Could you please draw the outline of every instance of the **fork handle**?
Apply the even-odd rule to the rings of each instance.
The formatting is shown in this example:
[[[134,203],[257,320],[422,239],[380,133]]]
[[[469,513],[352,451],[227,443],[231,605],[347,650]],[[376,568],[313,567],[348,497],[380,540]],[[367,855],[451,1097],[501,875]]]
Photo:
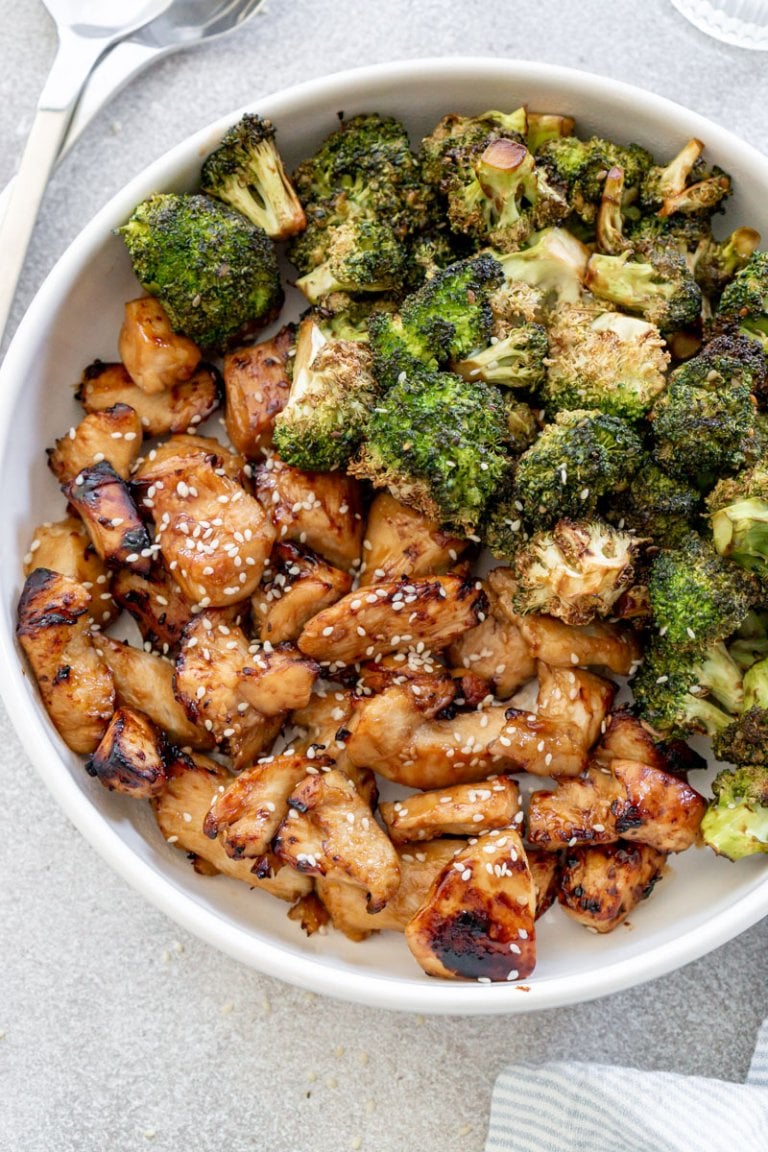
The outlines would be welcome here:
[[[4,332],[31,235],[50,172],[58,154],[70,117],[70,110],[38,109],[30,132],[6,210],[0,223],[0,250],[2,254],[3,274],[0,280],[0,341]]]

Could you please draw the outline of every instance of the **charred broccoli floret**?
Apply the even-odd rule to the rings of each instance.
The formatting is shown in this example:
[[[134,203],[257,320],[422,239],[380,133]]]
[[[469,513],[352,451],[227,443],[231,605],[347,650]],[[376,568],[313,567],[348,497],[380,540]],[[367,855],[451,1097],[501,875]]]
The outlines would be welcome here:
[[[696,322],[700,314],[702,301],[701,291],[688,267],[685,258],[676,251],[659,244],[641,244],[619,255],[595,253],[589,258],[584,284],[596,296],[627,312],[640,315],[664,331],[670,331]]]
[[[271,122],[255,114],[248,113],[224,135],[219,147],[207,157],[202,167],[201,180],[202,191],[226,203],[261,228],[273,239],[284,239],[302,230],[306,224],[305,214],[297,195],[286,175],[275,141],[275,129]]]
[[[726,197],[730,194],[731,186],[730,178],[716,166],[709,170],[701,159],[704,146],[702,142],[692,138],[667,165],[652,165],[645,174],[641,186],[641,202],[644,208],[656,211],[663,217],[678,213],[709,213]]]
[[[759,348],[754,342],[739,334],[724,334],[706,343],[694,357],[677,367],[671,378],[675,384],[682,383],[691,387],[730,390],[745,384],[753,394],[759,390],[766,374],[766,362]]]
[[[547,425],[533,445],[520,457],[516,469],[513,500],[518,503],[525,521],[534,529],[548,528],[561,518],[583,519],[594,515],[601,497],[624,490],[641,462],[643,454],[641,441],[629,424],[617,417],[593,410],[558,413],[554,423]]]
[[[438,271],[415,292],[404,299],[399,316],[381,313],[372,315],[369,328],[375,375],[384,388],[390,388],[408,368],[412,359],[434,367],[460,360],[474,349],[487,345],[490,341],[493,318],[488,295],[501,283],[502,274],[498,263],[488,255],[479,255]]]
[[[613,502],[608,513],[610,519],[636,532],[638,536],[650,539],[659,546],[672,547],[688,534],[697,514],[701,499],[700,492],[685,481],[672,477],[652,463],[647,463],[635,473],[626,491]]]
[[[723,291],[717,311],[717,320],[732,322],[741,333],[758,342],[768,355],[768,252],[756,251]]]
[[[713,742],[713,749],[717,759],[740,765],[757,765],[768,768],[768,659],[762,659],[745,672],[743,681],[744,693],[743,712],[717,735]]]
[[[700,353],[672,373],[666,391],[660,396],[650,416],[654,443],[654,456],[658,463],[673,476],[688,480],[704,491],[710,489],[718,478],[738,471],[759,459],[764,439],[754,398],[751,390],[753,377],[749,361],[733,354],[735,350],[726,340],[726,347],[714,347],[722,341],[714,341]]]
[[[739,227],[722,241],[717,241],[711,235],[701,240],[694,253],[694,276],[705,294],[709,296],[718,297],[738,272],[744,268],[760,242],[760,234],[752,228]]]
[[[540,148],[541,161],[556,181],[566,184],[569,208],[582,220],[590,224],[595,220],[607,172],[615,166],[623,169],[626,194],[629,201],[636,196],[642,179],[653,162],[651,154],[636,144],[624,146],[596,137],[584,140],[571,135],[549,141]]]
[[[752,577],[721,557],[710,544],[692,531],[673,548],[662,550],[653,561],[648,585],[655,626],[668,645],[682,649],[706,645],[725,639],[740,625],[755,601],[756,590]]]
[[[734,638],[729,642],[728,647],[730,653],[735,662],[745,671],[751,669],[753,665],[768,658],[768,616],[765,612],[753,609],[747,615],[737,631]]]
[[[472,353],[454,365],[455,370],[468,380],[479,379],[509,388],[524,388],[530,391],[537,391],[547,378],[546,361],[549,345],[546,328],[538,324],[525,324],[513,329],[503,338],[491,337],[491,344]]]
[[[536,532],[515,554],[513,568],[517,583],[514,605],[520,613],[543,613],[555,616],[572,625],[586,624],[595,618],[608,616],[619,597],[632,582],[639,544],[634,537],[598,520],[559,520],[550,531]]]
[[[380,293],[396,290],[402,286],[406,273],[406,250],[387,223],[381,220],[362,217],[348,220],[330,232],[325,259],[296,281],[296,285],[312,304],[335,292],[360,293]]]
[[[669,354],[657,328],[646,321],[615,312],[604,312],[597,315],[592,309],[574,307],[561,309],[555,316],[550,329],[549,365],[544,393],[548,414],[579,408],[592,408],[633,421],[642,419],[666,384],[665,372],[669,362]]]
[[[528,247],[516,252],[503,254],[497,252],[493,253],[502,266],[504,277],[508,284],[522,283],[540,291],[545,304],[575,304],[581,300],[590,251],[566,229],[553,227],[532,236]]]
[[[144,290],[160,299],[175,331],[182,332],[204,348],[218,350],[267,322],[284,300],[274,247],[266,233],[237,212],[204,195],[156,194],[138,205],[127,223],[118,229],[129,251],[135,273]]]
[[[666,642],[652,642],[647,648],[643,662],[631,686],[642,717],[655,729],[664,735],[682,737],[698,732],[713,736],[727,727],[744,701],[740,670],[731,658],[724,644],[718,643],[707,648],[680,649]],[[710,695],[715,697],[716,703],[709,699]]]
[[[575,127],[575,121],[570,117],[557,114],[529,112],[527,114],[526,143],[531,152],[535,154],[539,153],[543,146],[550,141],[571,136]]]
[[[701,831],[704,841],[717,853],[735,861],[750,855],[768,852],[768,769],[765,764],[748,763],[732,770],[724,769],[715,778],[712,784],[713,797],[701,822]]]
[[[505,433],[503,404],[498,390],[479,381],[470,384],[453,373],[435,370],[418,361],[411,361],[371,413],[365,443],[348,469],[353,475],[370,481],[377,487],[386,487],[400,500],[462,535],[473,535],[487,502],[509,467],[504,450]]]
[[[371,357],[367,345],[361,341],[326,340],[315,318],[307,317],[300,325],[293,365],[293,377],[288,402],[275,419],[274,444],[282,459],[287,463],[305,470],[328,471],[344,467],[361,443],[378,391],[371,372]]]
[[[535,441],[539,433],[540,426],[536,414],[529,405],[519,400],[513,392],[505,392],[503,396],[505,432],[505,441],[509,454],[513,456],[519,456]]]

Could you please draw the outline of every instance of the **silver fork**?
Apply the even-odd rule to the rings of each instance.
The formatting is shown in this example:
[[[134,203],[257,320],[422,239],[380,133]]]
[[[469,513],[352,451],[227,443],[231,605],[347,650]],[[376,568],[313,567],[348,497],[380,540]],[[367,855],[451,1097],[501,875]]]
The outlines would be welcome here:
[[[4,331],[31,234],[50,170],[56,158],[83,83],[98,60],[109,48],[158,16],[169,6],[170,0],[119,0],[118,13],[110,17],[109,6],[102,0],[43,0],[56,24],[59,42],[58,50],[41,96],[10,199],[0,227],[0,340]]]

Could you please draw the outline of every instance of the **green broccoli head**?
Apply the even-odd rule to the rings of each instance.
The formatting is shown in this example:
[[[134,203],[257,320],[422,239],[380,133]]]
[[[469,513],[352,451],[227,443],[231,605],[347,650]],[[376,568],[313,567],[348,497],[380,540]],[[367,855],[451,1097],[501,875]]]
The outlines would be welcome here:
[[[754,705],[747,708],[716,735],[713,741],[713,749],[716,759],[733,764],[756,765],[768,769],[768,708]]]
[[[352,218],[331,231],[329,238],[326,259],[296,281],[296,285],[313,304],[336,292],[358,293],[363,292],[379,293],[393,291],[401,287],[406,274],[406,250],[387,223],[378,219]]]
[[[743,335],[737,333],[721,335],[707,342],[695,356],[675,369],[670,379],[676,384],[682,383],[691,387],[713,390],[722,388],[728,390],[745,385],[753,394],[761,388],[767,371],[765,358],[757,345]]]
[[[627,488],[612,505],[607,515],[622,527],[627,527],[641,537],[650,538],[657,546],[672,547],[690,532],[701,502],[701,493],[685,481],[670,476],[650,461],[638,469]]]
[[[488,501],[509,468],[504,449],[505,432],[503,404],[498,390],[479,381],[470,384],[457,375],[433,369],[413,360],[371,412],[365,443],[348,470],[355,476],[371,481],[376,487],[387,487],[396,498],[462,535],[473,535]]]
[[[711,522],[713,542],[717,552],[733,561],[742,568],[755,573],[764,581],[768,578],[768,501],[754,497],[746,500],[740,500],[719,509],[712,515]]]
[[[622,168],[624,175],[625,196],[630,200],[635,198],[642,180],[653,161],[652,155],[635,143],[625,146],[595,137],[583,140],[571,135],[550,140],[539,149],[540,160],[555,181],[565,185],[570,210],[580,219],[588,224],[595,221],[606,175],[611,168]]]
[[[590,257],[585,276],[585,286],[597,297],[608,301],[623,311],[641,315],[663,331],[669,331],[695,323],[699,318],[702,302],[701,291],[681,254],[662,245],[642,244],[619,255],[595,253]]]
[[[546,361],[549,345],[546,328],[539,324],[525,324],[513,329],[503,338],[491,337],[491,343],[454,364],[455,371],[469,380],[480,378],[487,382],[510,388],[524,388],[535,393],[544,383],[547,377]]]
[[[653,641],[646,649],[643,662],[631,684],[635,701],[644,720],[664,736],[684,737],[699,732],[713,737],[730,724],[733,712],[738,710],[743,702],[741,672],[722,643],[691,649],[676,648],[665,641]],[[715,697],[716,703],[709,699],[710,695]]]
[[[144,290],[160,299],[174,328],[207,349],[220,350],[266,323],[281,306],[283,298],[274,246],[264,230],[253,225],[239,213],[204,195],[156,194],[138,205],[127,223],[117,230],[129,250],[135,273]]]
[[[673,373],[666,389],[655,405],[650,417],[654,457],[660,466],[677,478],[688,480],[704,491],[711,489],[719,477],[727,476],[755,463],[760,457],[764,442],[755,401],[751,391],[749,368],[732,367],[725,356],[711,356],[706,353],[687,362]]]
[[[509,284],[521,283],[539,291],[545,307],[551,305],[576,304],[581,300],[589,257],[589,250],[565,228],[550,227],[530,237],[528,246],[522,250],[510,253],[493,253],[501,265],[505,281]]]
[[[559,520],[551,530],[537,532],[519,548],[514,557],[513,570],[518,585],[513,604],[519,613],[543,613],[557,617],[571,625],[585,625],[597,617],[609,616],[619,597],[632,584],[639,545],[634,537],[598,520]]]
[[[712,784],[713,798],[702,820],[701,831],[704,841],[717,853],[735,861],[750,855],[768,852],[768,770],[765,764],[748,763],[732,770],[724,769],[715,778]]]
[[[283,461],[306,471],[330,471],[345,467],[362,441],[378,392],[371,370],[371,353],[364,341],[326,340],[315,318],[307,317],[300,325],[293,368],[293,377],[288,403],[275,419],[274,445]]]
[[[512,485],[511,475],[508,475],[489,500],[478,527],[477,532],[482,542],[497,559],[511,561],[527,536],[525,529],[520,502],[516,499]]]
[[[698,252],[715,243],[712,234],[711,221],[708,215],[702,213],[693,215],[676,215],[664,217],[657,215],[642,215],[637,219],[630,222],[628,237],[631,244],[637,246],[649,245],[669,248],[688,258],[690,262],[695,265]]]
[[[553,423],[546,426],[536,441],[520,458],[517,464],[514,487],[514,500],[519,503],[524,520],[533,528],[548,528],[561,518],[581,519],[593,516],[602,497],[623,491],[642,461],[643,453],[641,441],[629,424],[617,417],[594,410],[560,412]]]
[[[414,236],[409,243],[406,289],[411,293],[419,288],[438,271],[456,262],[458,257],[449,232],[439,227],[433,227]]]
[[[713,546],[692,531],[673,548],[662,550],[653,561],[648,585],[655,626],[668,644],[683,649],[714,643],[730,635],[742,622],[755,601],[756,589],[753,578],[733,564],[719,556]]]
[[[731,191],[731,180],[718,166],[708,169],[701,158],[704,146],[700,140],[690,139],[667,165],[651,165],[641,182],[640,199],[643,208],[657,212],[664,218],[677,213],[711,213]]]
[[[275,129],[270,121],[249,112],[225,134],[219,147],[206,158],[201,171],[202,191],[226,203],[261,228],[273,239],[284,239],[302,231],[306,224],[306,218],[297,194],[287,177],[275,141]]]
[[[322,305],[310,310],[309,315],[313,316],[325,337],[331,339],[362,341],[369,342],[369,323],[374,312],[396,313],[399,305],[395,296],[381,295],[359,295],[339,292],[331,294],[323,299]]]
[[[694,276],[705,294],[717,298],[738,272],[744,268],[760,242],[760,234],[752,228],[738,227],[722,241],[717,241],[712,236],[702,239],[695,252],[694,263]]]
[[[595,316],[594,311],[581,306],[561,309],[554,317],[550,329],[550,346],[547,379],[543,394],[549,414],[579,408],[597,409],[630,421],[638,421],[646,414],[666,385],[666,370],[670,359],[665,343],[656,327],[644,320],[615,312],[604,312]]]
[[[755,251],[723,291],[717,311],[717,320],[733,322],[740,332],[760,344],[764,352],[768,355],[768,252]]]

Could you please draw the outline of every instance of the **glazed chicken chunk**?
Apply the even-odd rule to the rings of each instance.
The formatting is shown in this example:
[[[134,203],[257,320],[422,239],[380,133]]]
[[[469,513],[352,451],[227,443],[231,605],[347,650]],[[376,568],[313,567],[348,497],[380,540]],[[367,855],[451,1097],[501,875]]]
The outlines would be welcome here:
[[[88,467],[106,460],[123,480],[127,481],[132,467],[140,453],[143,435],[140,417],[134,409],[119,402],[110,408],[87,414],[77,427],[72,427],[67,434],[56,441],[54,448],[48,450],[48,460],[49,466],[60,483],[67,483]]]
[[[442,531],[438,524],[414,509],[403,504],[387,492],[376,494],[369,510],[363,546],[363,563],[360,579],[360,586],[395,580],[404,575],[414,577],[441,574],[449,569],[467,547],[467,542]]]
[[[288,371],[289,357],[295,342],[295,327],[287,324],[271,339],[232,351],[225,357],[223,374],[226,398],[226,428],[230,440],[239,452],[252,459],[256,458],[271,445],[275,417],[286,405],[291,387]]]
[[[137,411],[145,437],[154,437],[191,431],[206,420],[219,406],[222,399],[219,373],[209,365],[201,365],[190,378],[163,391],[150,394],[142,390],[132,379],[122,363],[104,363],[97,361],[85,369],[77,394],[78,398],[87,412],[95,412],[110,408],[117,404],[126,404]]]
[[[92,544],[88,531],[80,518],[68,517],[60,521],[44,523],[36,528],[24,565],[24,573],[26,577],[36,568],[45,568],[71,578],[83,586],[91,595],[91,615],[96,625],[102,628],[107,627],[118,616],[119,611],[112,594],[113,575],[108,569]]]
[[[500,775],[491,777],[480,784],[462,784],[437,790],[414,794],[401,801],[381,803],[380,812],[390,839],[397,845],[445,836],[473,836],[492,830],[522,822],[518,783],[510,777]]]
[[[349,592],[352,586],[352,575],[334,567],[315,553],[290,542],[280,542],[274,546],[260,583],[252,598],[254,622],[262,641],[295,641],[312,617],[334,603]]]
[[[118,708],[113,715],[106,732],[99,745],[86,762],[86,771],[109,789],[144,799],[157,794],[164,786],[166,779],[166,768],[171,753],[164,733],[154,725],[147,715],[128,708]]]
[[[86,468],[62,487],[70,503],[83,519],[95,549],[108,568],[115,569],[130,565],[138,574],[147,575],[151,568],[154,549],[148,532],[139,515],[128,486],[108,463],[104,461]]]
[[[638,903],[650,895],[656,883],[664,873],[666,857],[663,852],[647,844],[619,841],[612,844],[579,847],[568,852],[561,877],[558,900],[564,911],[572,918],[599,933],[608,933],[623,922]]]
[[[201,358],[200,350],[191,339],[174,331],[163,306],[157,298],[148,296],[126,302],[124,319],[119,338],[119,355],[132,380],[140,389],[149,394],[159,393],[191,378]]]

